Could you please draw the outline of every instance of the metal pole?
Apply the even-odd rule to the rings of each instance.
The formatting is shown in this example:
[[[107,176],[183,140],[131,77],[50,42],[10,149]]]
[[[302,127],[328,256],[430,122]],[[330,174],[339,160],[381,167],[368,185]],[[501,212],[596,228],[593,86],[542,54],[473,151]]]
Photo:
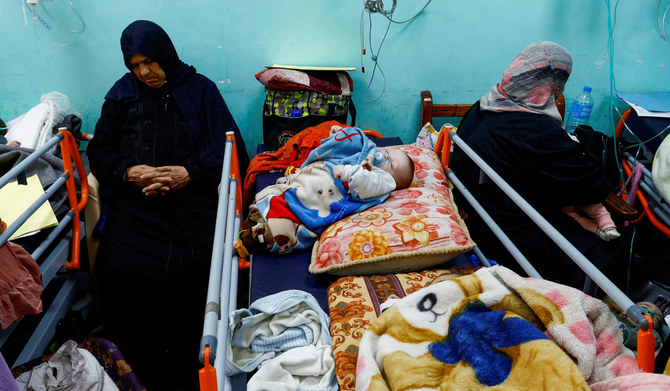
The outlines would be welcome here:
[[[650,326],[644,317],[642,309],[636,305],[579,251],[510,186],[456,134],[452,132],[450,136],[453,140],[482,170],[497,185],[567,254],[620,308],[625,310],[629,319],[643,330],[647,330]]]
[[[527,259],[519,250],[497,224],[484,209],[481,205],[467,189],[451,170],[447,170],[447,175],[454,185],[464,196],[477,212],[483,220],[514,258],[530,277],[541,278],[541,276]],[[491,266],[489,265],[485,264],[485,266]]]
[[[38,159],[51,148],[57,144],[64,138],[63,134],[59,133],[50,139],[46,141],[43,145],[38,148],[17,165],[11,169],[4,175],[0,179],[0,188],[4,186],[16,177],[20,172],[24,171],[27,167]]]
[[[225,286],[225,289],[221,289],[221,295],[219,299],[221,315],[218,325],[217,337],[220,341],[217,347],[217,360],[213,363],[217,372],[218,384],[222,385],[222,390],[226,391],[231,388],[231,381],[230,377],[225,375],[224,365],[228,343],[229,328],[228,321],[230,312],[229,300],[230,286],[232,282],[232,262],[234,245],[236,241],[238,233],[234,231],[235,219],[235,203],[237,187],[237,179],[231,179],[229,192],[228,211],[226,219],[226,237],[224,245],[223,266],[221,276],[221,285]]]
[[[200,345],[199,358],[202,364],[204,364],[204,351],[206,346],[210,346],[210,365],[215,362],[217,350],[217,325],[220,315],[219,300],[221,288],[221,274],[223,258],[223,251],[226,223],[226,215],[228,203],[229,193],[228,194],[231,162],[232,158],[232,140],[227,140],[225,145],[224,154],[224,162],[222,170],[219,197],[217,208],[216,221],[208,285],[208,290],[205,311],[205,317],[202,336]]]

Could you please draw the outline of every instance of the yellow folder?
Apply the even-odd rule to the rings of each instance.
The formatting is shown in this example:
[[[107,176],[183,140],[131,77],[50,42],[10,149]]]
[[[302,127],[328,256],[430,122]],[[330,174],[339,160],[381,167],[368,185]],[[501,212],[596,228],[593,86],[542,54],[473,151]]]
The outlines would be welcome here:
[[[21,185],[16,181],[11,182],[0,189],[0,219],[6,223],[8,227],[17,220],[20,215],[36,200],[44,193],[42,185],[37,174],[27,178],[27,185]],[[10,240],[15,238],[57,225],[58,221],[49,202],[46,200],[10,238]]]

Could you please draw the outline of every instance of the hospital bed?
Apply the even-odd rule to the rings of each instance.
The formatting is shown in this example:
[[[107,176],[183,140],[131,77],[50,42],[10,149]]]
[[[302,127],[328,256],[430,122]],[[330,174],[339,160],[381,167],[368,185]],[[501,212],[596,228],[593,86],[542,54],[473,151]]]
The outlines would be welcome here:
[[[241,222],[241,215],[239,207],[239,176],[235,174],[235,161],[226,161],[224,165],[210,278],[200,358],[204,368],[200,371],[201,381],[201,390],[221,390],[242,388],[246,378],[243,373],[232,377],[225,375],[224,365],[231,331],[227,315],[234,310],[238,292],[237,281],[240,263],[233,250]],[[465,150],[482,168],[575,262],[627,315],[640,329],[638,360],[641,367],[648,371],[653,371],[653,347],[649,350],[650,325],[651,319],[618,288],[612,283],[536,212],[452,132],[442,132],[435,147],[444,171],[456,190],[461,191],[472,205],[478,209],[477,201],[468,196],[468,192],[448,166],[448,153],[452,142]],[[310,274],[307,270],[310,265],[310,252],[303,252],[281,256],[269,254],[251,256],[249,303],[288,289],[303,290],[313,295],[324,310],[330,310],[333,317],[334,286],[344,279],[348,282],[358,278],[364,278],[363,284],[374,285],[380,276],[356,276],[340,277],[327,274]],[[413,271],[395,270],[388,276],[390,282],[384,284],[384,296],[391,292],[403,295],[415,292],[440,273],[432,270],[460,271],[473,267],[473,263],[486,267],[491,265],[484,255],[476,247],[466,253],[451,257],[443,263],[434,263],[430,271]],[[467,112],[469,105],[435,104],[429,91],[421,91],[420,124],[432,123],[439,117],[459,118]],[[529,276],[542,278],[490,218],[482,211],[484,218],[508,250],[512,253]],[[374,317],[379,316],[380,296],[371,295],[365,303],[369,307],[374,307],[377,312]],[[339,384],[342,389],[353,386],[350,380],[336,368]],[[336,364],[345,362],[355,370],[355,353],[344,361],[336,359]],[[233,140],[228,140],[227,151],[234,150]],[[274,173],[274,178],[267,179],[271,185],[279,174]],[[331,334],[336,326],[331,323]]]
[[[13,239],[13,243],[21,244],[39,266],[39,275],[44,293],[41,298],[43,307],[40,314],[26,314],[20,317],[4,330],[0,330],[0,350],[10,366],[14,367],[43,356],[47,352],[50,342],[55,335],[58,322],[65,316],[78,293],[85,288],[86,272],[80,269],[80,258],[87,253],[82,250],[85,230],[80,215],[88,199],[88,185],[83,164],[73,137],[66,129],[60,129],[58,133],[39,148],[20,160],[0,178],[0,188],[15,184],[18,192],[31,178],[26,176],[32,172],[33,164],[44,156],[52,154],[59,144],[62,156],[62,171],[53,173],[59,177],[44,190],[40,189],[33,202],[0,235],[0,246],[8,246],[7,242],[12,235],[44,205],[51,210],[50,202],[60,197],[66,197],[66,213],[58,216],[56,225],[42,230],[31,236]],[[7,269],[2,273],[10,273]]]

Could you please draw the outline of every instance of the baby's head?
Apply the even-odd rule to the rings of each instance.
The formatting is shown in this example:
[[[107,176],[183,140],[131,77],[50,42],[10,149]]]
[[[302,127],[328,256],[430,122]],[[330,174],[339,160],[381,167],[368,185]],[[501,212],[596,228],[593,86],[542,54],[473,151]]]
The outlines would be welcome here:
[[[380,150],[384,156],[386,160],[384,164],[378,167],[392,175],[396,183],[396,190],[408,188],[411,184],[414,177],[414,163],[407,153],[397,148],[387,148],[389,149]]]

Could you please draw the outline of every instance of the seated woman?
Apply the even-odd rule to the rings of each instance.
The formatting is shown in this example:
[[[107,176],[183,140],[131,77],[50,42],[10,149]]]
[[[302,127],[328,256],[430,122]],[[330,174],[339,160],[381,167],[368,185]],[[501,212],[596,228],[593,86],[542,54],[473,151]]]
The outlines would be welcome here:
[[[619,265],[623,252],[619,241],[604,242],[596,235],[584,229],[572,218],[561,212],[564,206],[593,204],[603,202],[609,191],[609,183],[602,169],[584,155],[579,143],[570,138],[562,126],[562,118],[556,106],[556,97],[560,95],[571,72],[572,60],[567,50],[556,43],[541,41],[529,45],[517,56],[503,75],[502,81],[475,103],[459,124],[458,135],[527,201],[596,266],[617,283],[620,277]],[[486,210],[544,278],[568,285],[581,288],[586,276],[563,251],[506,195],[480,171],[479,167],[458,147],[454,147],[453,159],[450,166]],[[465,202],[458,203],[470,216],[466,222],[474,239],[487,256],[517,271],[522,272],[490,230]]]
[[[298,172],[279,179],[276,184],[268,187],[256,195],[254,203],[250,207],[250,213],[241,230],[238,251],[241,255],[266,251],[283,253],[311,247],[321,233],[331,224],[347,216],[383,202],[391,191],[409,187],[414,177],[414,165],[412,160],[403,150],[391,148],[379,151],[360,129],[333,126],[330,137],[326,139],[310,153]]]
[[[116,343],[134,370],[150,390],[197,390],[198,352],[203,320],[202,307],[206,302],[207,283],[215,228],[218,193],[227,131],[234,131],[241,170],[248,164],[245,146],[238,129],[215,83],[181,61],[168,35],[160,26],[148,21],[136,21],[127,26],[120,37],[123,60],[129,72],[119,79],[106,95],[100,118],[87,150],[92,171],[101,184],[102,200],[109,212],[96,261],[105,337]]]

